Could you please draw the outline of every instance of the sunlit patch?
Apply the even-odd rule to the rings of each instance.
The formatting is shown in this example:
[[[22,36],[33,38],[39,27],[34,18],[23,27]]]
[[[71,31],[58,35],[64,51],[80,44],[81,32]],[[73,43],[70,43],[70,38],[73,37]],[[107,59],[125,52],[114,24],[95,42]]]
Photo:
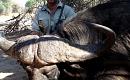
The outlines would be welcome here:
[[[2,80],[7,77],[13,75],[15,73],[0,73],[0,80]]]

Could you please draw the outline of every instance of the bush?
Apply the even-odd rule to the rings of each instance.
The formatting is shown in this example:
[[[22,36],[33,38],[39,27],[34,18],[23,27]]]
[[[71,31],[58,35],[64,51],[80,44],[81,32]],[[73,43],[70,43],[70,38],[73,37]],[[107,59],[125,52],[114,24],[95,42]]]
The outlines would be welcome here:
[[[30,8],[34,5],[36,1],[34,0],[28,0],[25,5],[26,7]]]
[[[1,3],[0,4],[0,14],[2,14],[5,10],[6,9],[4,5]]]

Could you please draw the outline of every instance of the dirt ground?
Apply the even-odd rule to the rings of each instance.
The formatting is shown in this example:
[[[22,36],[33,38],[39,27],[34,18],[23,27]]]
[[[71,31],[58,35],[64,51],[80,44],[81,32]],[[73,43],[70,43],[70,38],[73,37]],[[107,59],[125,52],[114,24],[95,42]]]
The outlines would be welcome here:
[[[27,78],[27,74],[26,73],[23,69],[17,62],[15,59],[11,58],[4,54],[2,53],[4,52],[0,51],[0,80],[29,80]]]

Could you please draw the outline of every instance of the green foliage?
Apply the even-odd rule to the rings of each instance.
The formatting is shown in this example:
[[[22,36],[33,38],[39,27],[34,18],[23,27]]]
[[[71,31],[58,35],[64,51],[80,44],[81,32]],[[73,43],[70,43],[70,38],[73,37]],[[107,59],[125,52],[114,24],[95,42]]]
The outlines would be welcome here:
[[[5,7],[1,2],[0,5],[0,14],[2,14],[4,12],[5,8]]]
[[[31,8],[32,7],[39,7],[37,6],[42,5],[46,3],[46,0],[28,0],[25,5],[25,7]]]
[[[25,5],[26,7],[31,8],[36,2],[36,0],[28,0]]]
[[[4,6],[7,10],[10,6],[10,3],[3,3]]]
[[[0,14],[1,14],[5,11],[6,11],[11,7],[10,2],[10,0],[1,0],[0,3]]]
[[[0,0],[4,3],[7,3],[11,1],[9,0]]]

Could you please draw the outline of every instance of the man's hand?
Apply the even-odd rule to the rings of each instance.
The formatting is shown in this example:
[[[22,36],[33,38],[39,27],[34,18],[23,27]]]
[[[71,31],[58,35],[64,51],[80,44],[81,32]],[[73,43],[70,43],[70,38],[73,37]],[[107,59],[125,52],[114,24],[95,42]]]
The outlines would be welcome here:
[[[32,31],[30,34],[32,35],[36,35],[41,36],[44,34],[41,32]]]

